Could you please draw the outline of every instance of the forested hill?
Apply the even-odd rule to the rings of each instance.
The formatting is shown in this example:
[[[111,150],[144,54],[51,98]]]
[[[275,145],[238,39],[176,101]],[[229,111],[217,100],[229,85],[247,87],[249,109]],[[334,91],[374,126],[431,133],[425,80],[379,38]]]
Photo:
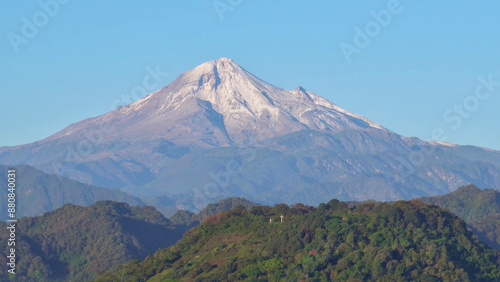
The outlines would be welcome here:
[[[199,221],[220,212],[229,210],[239,205],[250,207],[256,204],[244,199],[233,197],[210,204],[199,213],[195,214],[185,211],[180,211],[169,219],[165,218],[158,210],[150,206],[130,206],[125,203],[109,201],[99,201],[88,207],[67,204],[40,217],[26,217],[19,219],[16,231],[17,235],[18,265],[15,278],[19,281],[33,280],[40,281],[52,281],[56,280],[67,281],[82,281],[92,279],[98,272],[111,269],[132,259],[144,259],[148,254],[156,252],[160,248],[164,248],[172,245],[182,238],[182,234],[194,226],[199,225]],[[0,264],[6,265],[5,257],[7,250],[7,232],[0,232],[0,247],[2,251],[0,258]],[[7,280],[5,267],[0,276],[0,281]],[[0,223],[0,228],[7,230],[4,223]]]
[[[500,191],[492,189],[480,189],[472,184],[470,184],[459,188],[455,191],[445,195],[421,198],[421,200],[427,203],[437,205],[443,208],[449,209],[449,210],[469,223],[482,218],[485,216],[495,214],[500,214]]]
[[[445,195],[422,198],[423,202],[434,204],[447,209],[465,220],[473,231],[479,238],[483,242],[496,249],[500,249],[500,191],[492,189],[482,189],[471,184],[459,188],[455,191]]]
[[[167,247],[178,241],[189,227],[175,226],[159,212],[155,208],[148,206],[136,206],[130,207],[128,204],[108,201],[102,201],[86,207],[67,204],[60,208],[38,217],[28,217],[19,219],[17,223],[16,236],[17,274],[9,278],[18,281],[84,281],[93,278],[98,272],[106,270],[133,259],[142,259],[161,248]],[[6,267],[7,245],[8,232],[1,232],[0,241],[1,254],[0,264]],[[1,282],[7,280],[7,268],[3,267],[0,277]],[[2,221],[0,228],[6,231],[6,225]]]
[[[346,203],[333,200],[326,204],[321,204],[318,208],[296,205],[291,208],[283,204],[272,207],[255,206],[248,211],[241,207],[209,217],[203,224],[187,232],[182,240],[170,248],[161,250],[141,261],[132,261],[113,271],[99,275],[97,281],[177,281],[183,279],[198,281],[234,281],[259,279],[273,281],[284,279],[336,280],[369,281],[500,281],[500,267],[499,252],[486,247],[468,230],[464,221],[447,211],[435,206],[429,206],[418,200],[396,202],[392,204],[380,203],[365,203],[349,209]]]

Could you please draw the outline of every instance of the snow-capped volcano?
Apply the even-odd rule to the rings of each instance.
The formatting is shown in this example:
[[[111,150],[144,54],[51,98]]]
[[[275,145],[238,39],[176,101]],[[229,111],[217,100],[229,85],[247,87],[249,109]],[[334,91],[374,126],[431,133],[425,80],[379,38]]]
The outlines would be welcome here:
[[[240,196],[266,204],[299,202],[316,205],[323,201],[335,198],[346,200],[397,200],[446,193],[468,183],[474,183],[481,187],[500,187],[500,153],[480,148],[457,146],[403,137],[363,117],[347,111],[301,87],[291,90],[281,89],[265,82],[245,70],[230,59],[222,59],[207,62],[181,75],[167,86],[131,104],[119,107],[106,114],[78,122],[47,138],[30,144],[0,148],[0,164],[12,165],[29,164],[48,173],[59,174],[82,182],[113,188],[119,187],[156,205],[172,208],[186,200],[192,204],[194,199],[204,197],[209,201],[231,196]]]
[[[222,58],[215,61],[209,61],[181,75],[169,85],[129,105],[121,107],[107,114],[73,125],[51,138],[59,138],[102,123],[111,123],[119,129],[106,138],[119,134],[121,137],[146,138],[165,138],[177,144],[188,144],[200,146],[217,146],[265,139],[284,135],[297,131],[307,129],[336,132],[346,129],[376,128],[383,129],[383,127],[361,116],[351,113],[320,97],[300,87],[292,91],[276,87],[261,80],[248,72],[230,59]]]

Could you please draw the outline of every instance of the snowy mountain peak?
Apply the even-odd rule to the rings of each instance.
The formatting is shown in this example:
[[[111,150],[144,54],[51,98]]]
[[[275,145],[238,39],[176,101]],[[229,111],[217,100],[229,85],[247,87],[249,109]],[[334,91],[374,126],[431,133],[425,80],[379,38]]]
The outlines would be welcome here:
[[[301,86],[299,86],[293,91],[298,92],[305,92],[306,90]]]
[[[276,87],[263,81],[250,73],[229,58],[221,58],[214,61],[208,61],[181,75],[167,86],[133,103],[96,118],[87,120],[69,127],[55,136],[65,136],[91,125],[109,122],[121,130],[113,133],[123,137],[128,134],[140,139],[155,138],[167,139],[175,143],[187,143],[202,146],[217,146],[245,142],[256,139],[260,140],[284,135],[304,129],[337,132],[348,129],[362,129],[373,128],[386,130],[381,126],[361,116],[349,112],[337,106],[329,101],[306,90],[300,86],[293,91]]]
[[[202,64],[187,72],[188,73],[193,76],[200,76],[204,75],[217,73],[221,72],[226,73],[239,73],[243,71],[240,66],[233,61],[226,58],[222,58],[214,61],[209,61]]]

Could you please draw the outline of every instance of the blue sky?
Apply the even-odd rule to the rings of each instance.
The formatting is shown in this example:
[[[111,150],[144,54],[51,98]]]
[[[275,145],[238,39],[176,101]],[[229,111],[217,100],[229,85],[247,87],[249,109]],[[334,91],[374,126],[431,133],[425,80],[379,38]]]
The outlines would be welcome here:
[[[158,68],[169,75],[158,80],[158,88],[169,83],[182,73],[206,61],[227,56],[265,81],[283,88],[294,89],[300,85],[348,110],[365,116],[400,134],[429,140],[438,128],[448,142],[481,146],[500,150],[500,55],[499,18],[500,2],[496,1],[307,1],[222,0],[215,1],[100,1],[41,0],[37,1],[2,1],[0,8],[4,13],[0,19],[0,58],[2,73],[0,77],[0,146],[28,143],[47,137],[72,123],[110,111],[117,101],[124,100],[136,86],[140,86],[149,69]]]

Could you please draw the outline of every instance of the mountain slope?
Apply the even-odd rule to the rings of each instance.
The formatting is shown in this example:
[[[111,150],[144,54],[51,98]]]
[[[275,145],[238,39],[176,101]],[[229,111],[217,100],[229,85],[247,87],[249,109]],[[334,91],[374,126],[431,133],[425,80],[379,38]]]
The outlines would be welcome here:
[[[461,219],[435,206],[428,206],[419,201],[397,202],[391,204],[362,204],[348,210],[346,203],[333,200],[316,208],[299,205],[291,208],[285,205],[277,205],[272,208],[265,206],[257,206],[247,211],[242,207],[208,218],[204,224],[189,231],[182,240],[172,247],[160,251],[140,262],[134,261],[121,266],[117,270],[99,275],[96,281],[116,281],[120,280],[143,281],[175,281],[180,280],[205,281],[209,280],[222,281],[260,280],[269,281],[285,280],[386,281],[494,281],[500,279],[499,252],[487,248],[474,237]],[[281,223],[280,215],[285,215]]]
[[[355,200],[360,201],[370,199],[382,201],[414,198],[448,193],[468,183],[476,183],[481,187],[500,187],[500,167],[486,161],[471,161],[468,156],[453,155],[445,146],[431,146],[424,142],[410,143],[405,138],[392,133],[374,129],[361,131],[348,130],[333,134],[309,130],[304,130],[262,142],[252,147],[233,147],[210,149],[193,152],[181,157],[172,165],[158,172],[156,179],[140,187],[126,187],[122,190],[138,196],[169,194],[182,208],[199,211],[210,201],[237,195],[252,201],[270,205],[282,202],[289,204],[300,202],[310,205],[316,205],[326,198],[335,197],[345,200]],[[410,173],[402,166],[411,162],[409,158],[413,152],[426,151],[433,149],[433,153],[428,157]],[[179,187],[191,187],[197,189],[190,193]],[[235,171],[226,167],[234,165]],[[205,187],[215,187],[207,192]]]
[[[79,205],[88,206],[97,201],[104,200],[111,200],[125,202],[131,205],[143,205],[144,203],[139,199],[118,190],[105,188],[83,184],[73,180],[57,175],[49,175],[32,167],[24,165],[15,167],[8,167],[0,165],[0,171],[5,172],[9,169],[15,169],[17,186],[16,195],[16,200],[17,204],[16,213],[17,218],[28,216],[37,216],[60,207],[67,203],[71,203]],[[6,211],[7,209],[7,194],[2,194],[0,205],[0,209]],[[7,187],[7,173],[0,173],[0,187]],[[6,213],[2,213],[0,220],[4,220],[8,219]]]

